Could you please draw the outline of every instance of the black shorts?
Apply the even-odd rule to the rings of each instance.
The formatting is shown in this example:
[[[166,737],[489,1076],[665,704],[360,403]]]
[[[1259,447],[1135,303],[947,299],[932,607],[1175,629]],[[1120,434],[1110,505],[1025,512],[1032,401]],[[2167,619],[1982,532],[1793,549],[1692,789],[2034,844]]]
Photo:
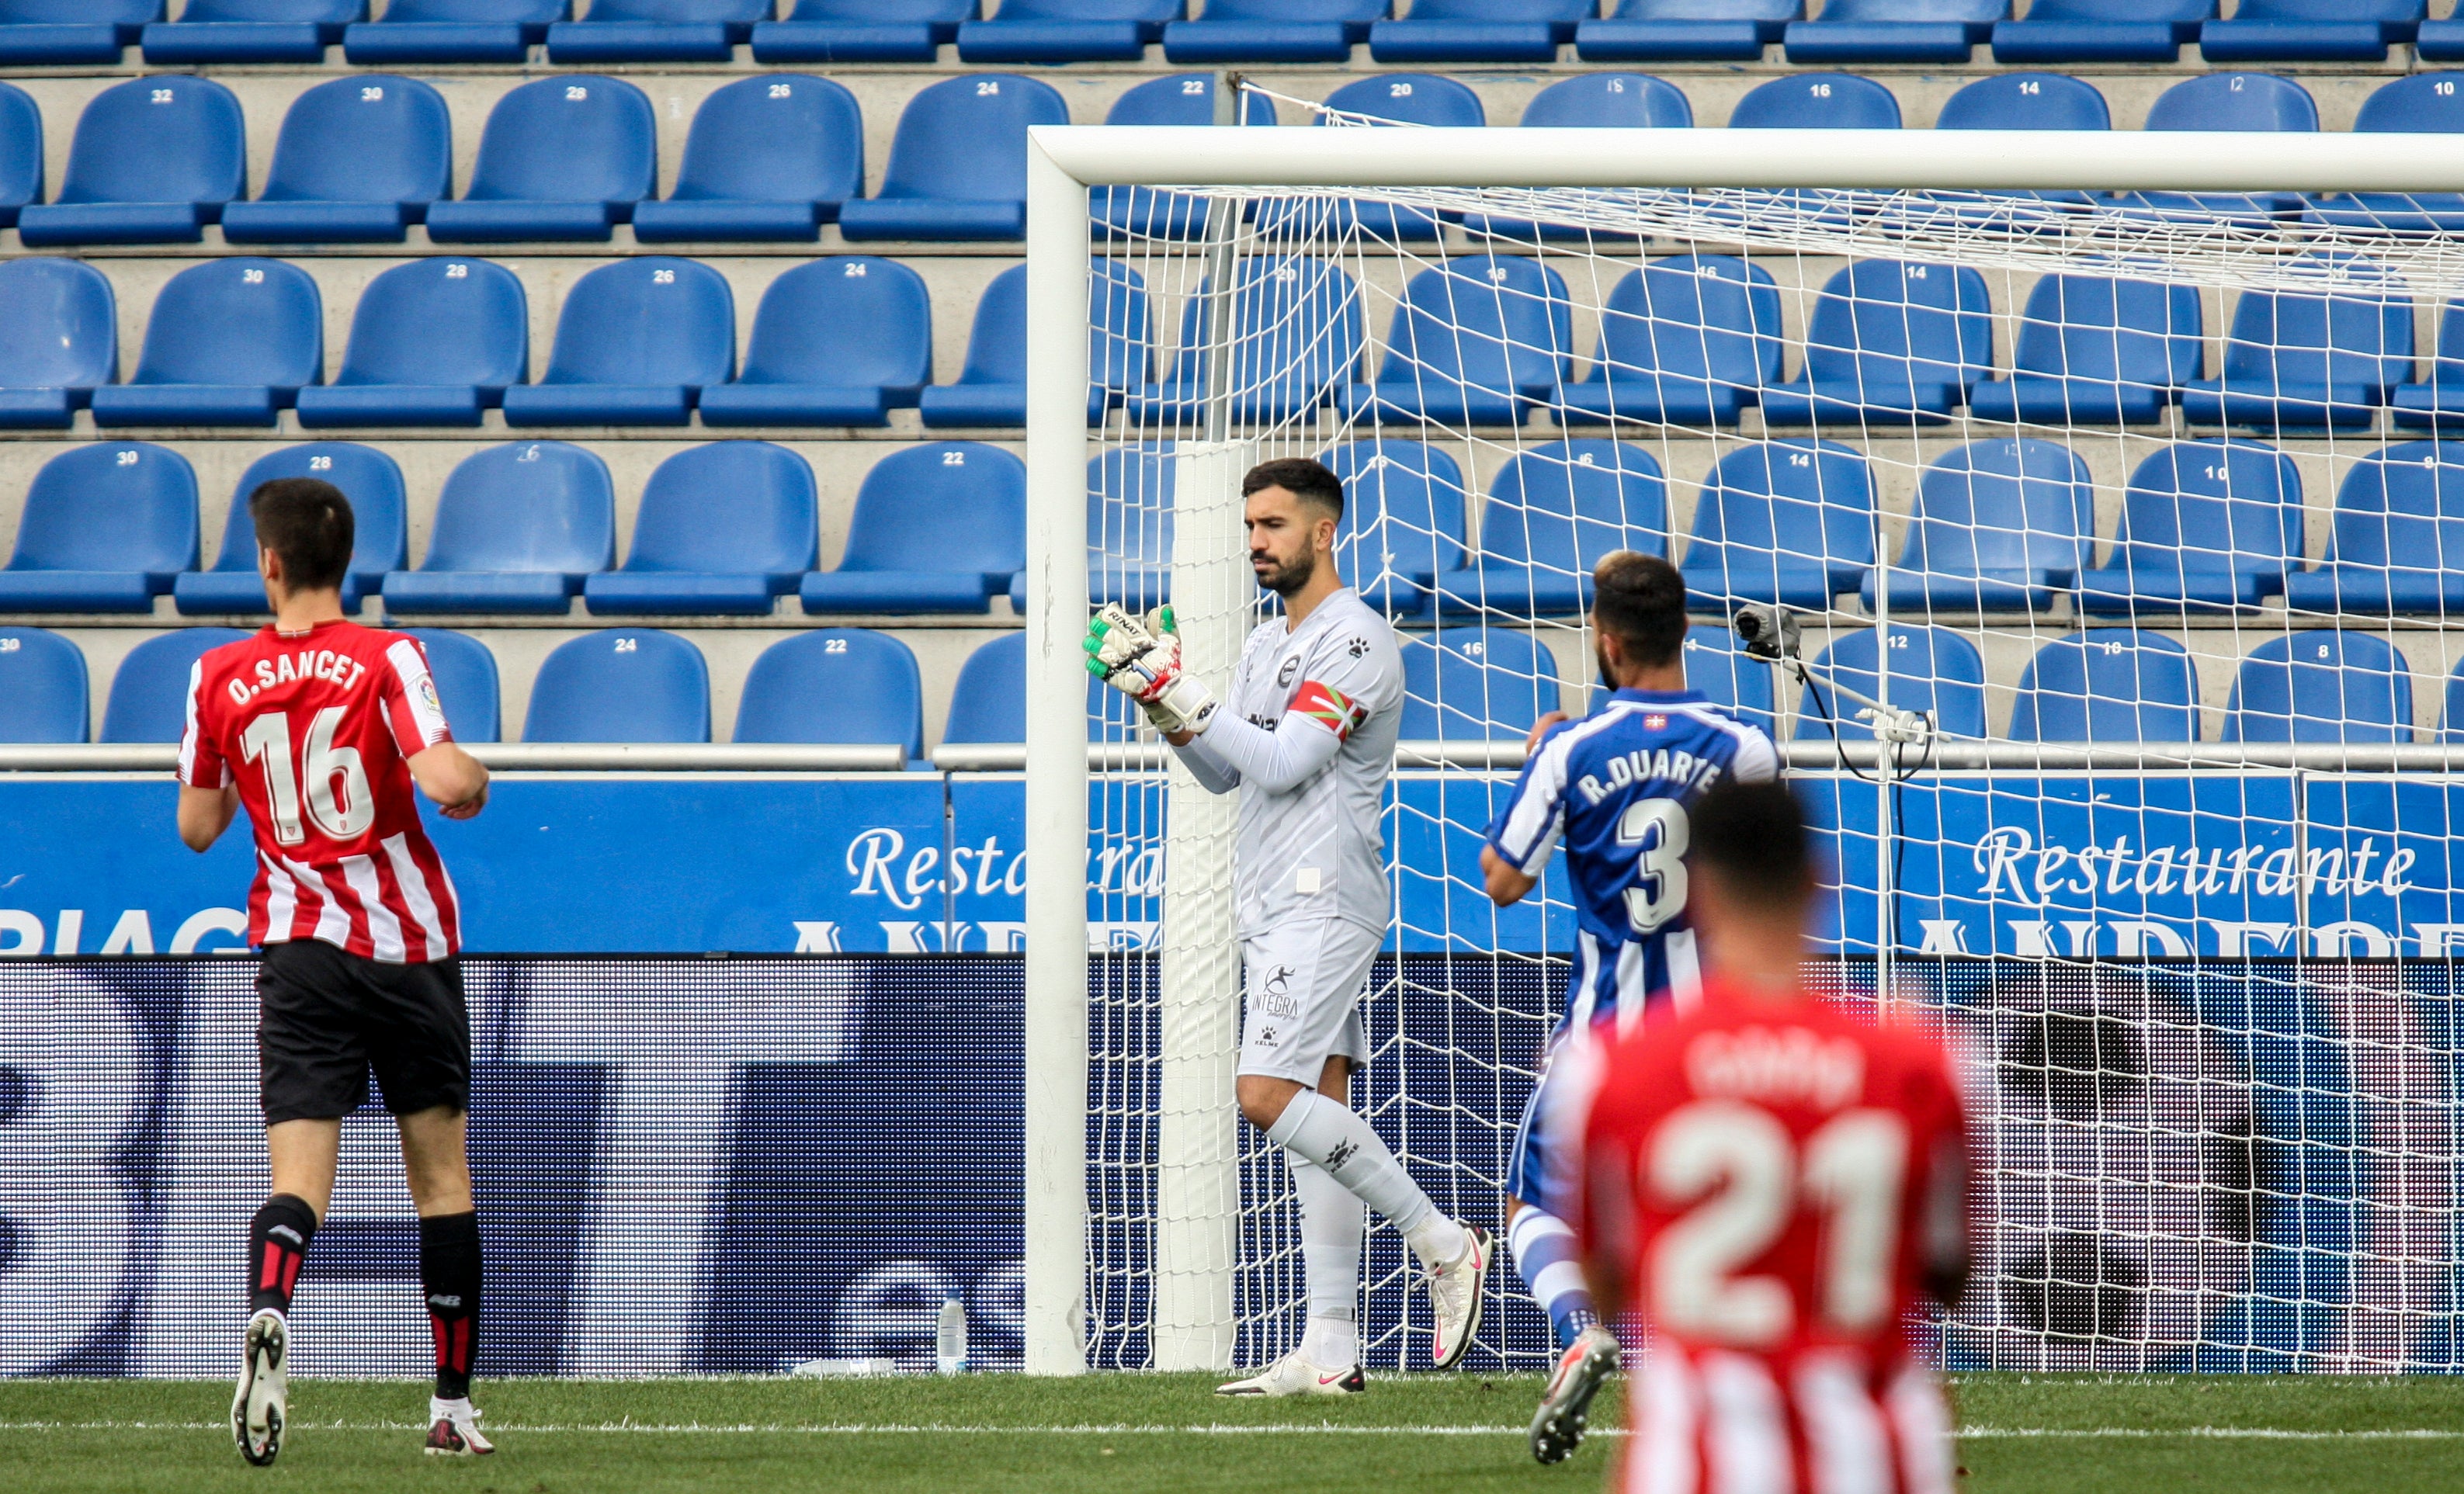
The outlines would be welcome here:
[[[386,1110],[400,1116],[442,1106],[467,1110],[471,1050],[468,1016],[458,964],[453,960],[394,964],[360,957],[313,937],[267,945],[258,973],[261,1102],[268,1126],[291,1120],[341,1118],[367,1102],[369,1071],[374,1070]]]

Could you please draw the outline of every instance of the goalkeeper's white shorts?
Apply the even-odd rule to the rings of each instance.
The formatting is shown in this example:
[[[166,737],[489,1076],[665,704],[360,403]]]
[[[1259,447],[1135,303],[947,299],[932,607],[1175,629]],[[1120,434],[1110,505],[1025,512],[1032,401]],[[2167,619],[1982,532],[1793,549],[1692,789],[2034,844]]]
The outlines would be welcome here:
[[[1327,1059],[1341,1055],[1356,1066],[1366,1058],[1365,1036],[1358,1009],[1359,997],[1385,933],[1339,917],[1299,919],[1243,939],[1244,1014],[1238,1073],[1284,1078],[1313,1088],[1319,1083]]]

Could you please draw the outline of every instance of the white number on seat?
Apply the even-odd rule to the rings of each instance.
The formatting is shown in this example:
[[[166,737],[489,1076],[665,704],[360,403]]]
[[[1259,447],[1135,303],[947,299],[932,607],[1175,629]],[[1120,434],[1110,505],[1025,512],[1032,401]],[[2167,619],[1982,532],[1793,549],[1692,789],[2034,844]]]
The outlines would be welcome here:
[[[1183,96],[1202,96],[1207,90],[1207,81],[1199,77],[1182,80],[1180,91]]]
[[[385,96],[385,89],[381,86],[363,86],[360,92],[360,100],[370,102],[381,101]]]
[[[773,99],[783,99],[792,98],[792,85],[782,82],[768,84],[767,97]]]
[[[23,647],[23,640],[18,638],[11,637],[8,638],[0,638],[0,653],[6,653],[21,651]]]
[[[668,269],[654,269],[652,278],[652,284],[667,284],[673,283],[675,276],[674,271]]]
[[[825,654],[844,654],[847,652],[847,640],[841,638],[832,638],[825,641]]]
[[[265,275],[261,269],[249,268],[243,270],[242,278],[245,284],[258,284],[264,282]]]
[[[332,457],[328,455],[319,455],[311,457],[310,466],[311,471],[322,471],[331,470],[333,463]]]
[[[1409,82],[1392,82],[1389,87],[1390,97],[1397,98],[1410,97],[1413,92],[1413,84]]]
[[[1815,82],[1810,86],[1811,96],[1818,98],[1828,98],[1832,96],[1833,86],[1830,82]]]
[[[174,89],[166,88],[158,88],[150,91],[149,101],[157,105],[172,104],[175,100]]]
[[[1789,465],[1793,467],[1804,468],[1812,466],[1812,458],[1810,453],[1800,452],[1791,452],[1789,456]]]
[[[2433,94],[2443,97],[2453,96],[2454,92],[2454,84],[2451,81],[2442,80],[2433,84]]]
[[[965,465],[965,452],[957,449],[941,452],[941,464],[948,467],[961,467]]]
[[[345,708],[332,705],[319,711],[313,719],[303,758],[295,778],[288,717],[281,712],[265,712],[253,719],[242,734],[243,760],[257,764],[263,774],[277,845],[296,845],[305,840],[299,781],[307,781],[306,812],[324,832],[336,839],[348,839],[363,833],[374,822],[375,804],[359,753],[351,747],[337,747],[332,740]]]
[[[843,274],[845,277],[867,277],[869,266],[862,260],[851,260],[844,266]]]
[[[534,444],[524,448],[515,460],[518,462],[531,462],[539,460],[542,451],[539,446]]]
[[[620,637],[614,640],[614,651],[618,653],[629,653],[638,651],[638,639],[631,637]]]
[[[1910,634],[1895,632],[1888,637],[1888,647],[1894,650],[1906,650],[1910,646]]]
[[[2328,645],[2321,644],[2317,647],[2317,657],[2324,661],[2330,657],[2330,648]]]
[[[1620,94],[1626,91],[1623,79],[1619,78],[1612,78],[1608,80],[1606,91],[1613,94]]]
[[[1683,805],[1671,799],[1656,798],[1635,802],[1621,814],[1616,837],[1617,846],[1637,847],[1634,881],[1623,892],[1630,925],[1638,934],[1649,934],[1684,910],[1688,891],[1687,870],[1683,860],[1690,842],[1690,823]]]
[[[979,97],[997,96],[1000,92],[1000,85],[998,80],[979,80],[976,85],[975,94]]]
[[[2036,80],[2021,80],[2019,84],[2019,92],[2024,96],[2034,96],[2041,94],[2041,83]]]
[[[454,279],[468,278],[469,268],[466,263],[449,263],[445,270],[445,277]]]
[[[569,85],[564,89],[563,98],[569,101],[578,101],[586,99],[588,96],[587,86],[578,85]]]
[[[137,465],[141,458],[141,453],[132,450],[123,450],[117,453],[116,465],[122,467]]]

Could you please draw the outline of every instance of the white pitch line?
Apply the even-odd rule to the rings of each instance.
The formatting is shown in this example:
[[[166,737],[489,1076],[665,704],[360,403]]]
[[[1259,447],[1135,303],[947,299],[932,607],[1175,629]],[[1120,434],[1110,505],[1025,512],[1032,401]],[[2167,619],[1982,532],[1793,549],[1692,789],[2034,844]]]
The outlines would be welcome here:
[[[649,1423],[623,1420],[593,1423],[504,1424],[490,1428],[498,1435],[592,1435],[635,1434],[680,1436],[795,1435],[815,1436],[998,1435],[1252,1437],[1257,1436],[1463,1437],[1524,1436],[1527,1427],[1470,1425],[1373,1426],[1335,1424],[1079,1424],[1022,1425],[918,1423],[913,1424]],[[2464,1439],[2464,1430],[2437,1428],[2322,1430],[2208,1426],[2177,1428],[2037,1428],[1969,1426],[1956,1432],[1961,1439],[2252,1439],[2315,1441],[2440,1440]],[[0,1431],[229,1431],[221,1421],[159,1422],[124,1420],[0,1420]],[[418,1432],[421,1422],[289,1422],[294,1431]],[[1612,1438],[1627,1435],[1621,1428],[1595,1428],[1589,1436]]]

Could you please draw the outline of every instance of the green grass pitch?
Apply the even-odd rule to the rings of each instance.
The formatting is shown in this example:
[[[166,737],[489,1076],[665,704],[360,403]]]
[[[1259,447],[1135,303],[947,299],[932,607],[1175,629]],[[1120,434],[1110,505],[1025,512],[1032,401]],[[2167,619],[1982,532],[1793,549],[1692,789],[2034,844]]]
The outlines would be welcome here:
[[[428,1460],[421,1450],[426,1386],[409,1382],[302,1381],[293,1387],[293,1432],[275,1469],[244,1466],[226,1429],[229,1387],[206,1382],[0,1381],[0,1459],[44,1494],[77,1491],[454,1491],[458,1494],[610,1494],[675,1490],[1014,1491],[1018,1494],[1104,1494],[1116,1490],[1331,1491],[1599,1489],[1614,1434],[1595,1437],[1571,1462],[1545,1469],[1530,1461],[1522,1436],[1538,1379],[1460,1373],[1380,1377],[1356,1401],[1298,1403],[1219,1400],[1199,1376],[1113,1374],[1055,1381],[1002,1375],[824,1381],[771,1378],[634,1381],[517,1380],[483,1383],[477,1396],[500,1452],[485,1460]],[[2464,1378],[2003,1375],[1965,1376],[1954,1384],[1964,1490],[2184,1494],[2188,1491],[2401,1494],[2464,1489]],[[1618,1419],[1610,1394],[1601,1422]]]

